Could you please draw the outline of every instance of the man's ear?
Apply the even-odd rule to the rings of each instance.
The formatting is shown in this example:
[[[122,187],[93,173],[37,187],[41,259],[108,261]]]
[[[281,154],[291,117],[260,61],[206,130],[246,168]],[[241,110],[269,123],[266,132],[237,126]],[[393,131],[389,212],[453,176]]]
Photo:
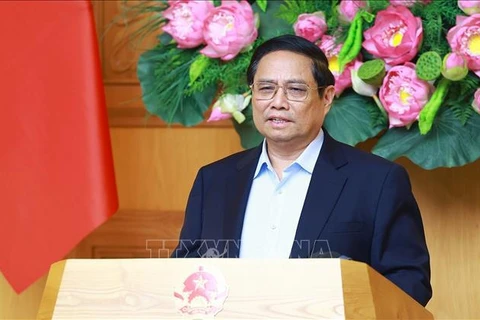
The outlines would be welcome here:
[[[330,85],[324,89],[323,95],[324,109],[324,114],[326,115],[329,111],[335,97],[335,91],[334,86]]]

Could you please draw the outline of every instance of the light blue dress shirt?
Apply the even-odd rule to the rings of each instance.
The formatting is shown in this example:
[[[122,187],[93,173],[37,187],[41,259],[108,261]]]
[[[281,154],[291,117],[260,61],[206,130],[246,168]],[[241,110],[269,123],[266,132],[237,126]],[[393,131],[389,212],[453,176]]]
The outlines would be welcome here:
[[[324,133],[322,129],[317,136],[291,165],[284,169],[282,181],[279,179],[271,164],[267,152],[266,140],[264,140],[260,157],[255,171],[252,185],[247,204],[241,238],[240,258],[289,258],[301,212],[314,168],[324,141]]]

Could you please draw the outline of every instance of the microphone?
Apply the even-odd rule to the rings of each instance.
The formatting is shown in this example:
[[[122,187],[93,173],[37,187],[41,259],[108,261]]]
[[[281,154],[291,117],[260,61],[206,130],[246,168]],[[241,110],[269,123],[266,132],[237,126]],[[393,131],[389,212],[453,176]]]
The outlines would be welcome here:
[[[319,252],[312,253],[310,256],[310,258],[336,258],[348,260],[352,260],[353,259],[347,256],[343,255],[342,255],[337,252],[332,251],[326,252],[319,251]]]

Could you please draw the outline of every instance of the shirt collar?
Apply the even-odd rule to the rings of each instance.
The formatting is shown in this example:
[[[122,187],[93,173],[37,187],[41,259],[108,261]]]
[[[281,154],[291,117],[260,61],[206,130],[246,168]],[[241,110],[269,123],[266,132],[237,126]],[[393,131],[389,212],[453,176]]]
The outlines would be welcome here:
[[[317,160],[324,142],[324,133],[321,128],[316,138],[312,141],[302,153],[289,167],[295,164],[297,164],[310,174],[312,174]],[[273,172],[273,167],[269,159],[267,151],[266,139],[264,139],[262,145],[262,151],[260,155],[254,175],[254,180],[265,166],[266,167]]]
[[[299,164],[304,170],[311,174],[312,174],[323,144],[324,140],[324,133],[321,128],[317,136],[307,147],[297,159],[295,162]]]
[[[264,139],[262,145],[262,151],[259,158],[256,169],[254,175],[254,179],[255,179],[263,168],[266,167],[272,171],[273,171],[273,168],[269,159],[266,147],[266,139]]]

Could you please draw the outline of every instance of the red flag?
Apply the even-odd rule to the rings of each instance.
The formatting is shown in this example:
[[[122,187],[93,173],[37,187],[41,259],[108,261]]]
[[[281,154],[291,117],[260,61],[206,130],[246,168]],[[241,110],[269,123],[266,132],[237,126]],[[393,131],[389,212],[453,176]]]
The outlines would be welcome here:
[[[48,271],[50,264],[61,259],[88,234],[105,221],[116,211],[118,205],[104,95],[92,9],[89,1],[0,1],[0,30],[2,46],[0,53],[1,88],[0,145],[0,269],[16,291],[20,292]]]

